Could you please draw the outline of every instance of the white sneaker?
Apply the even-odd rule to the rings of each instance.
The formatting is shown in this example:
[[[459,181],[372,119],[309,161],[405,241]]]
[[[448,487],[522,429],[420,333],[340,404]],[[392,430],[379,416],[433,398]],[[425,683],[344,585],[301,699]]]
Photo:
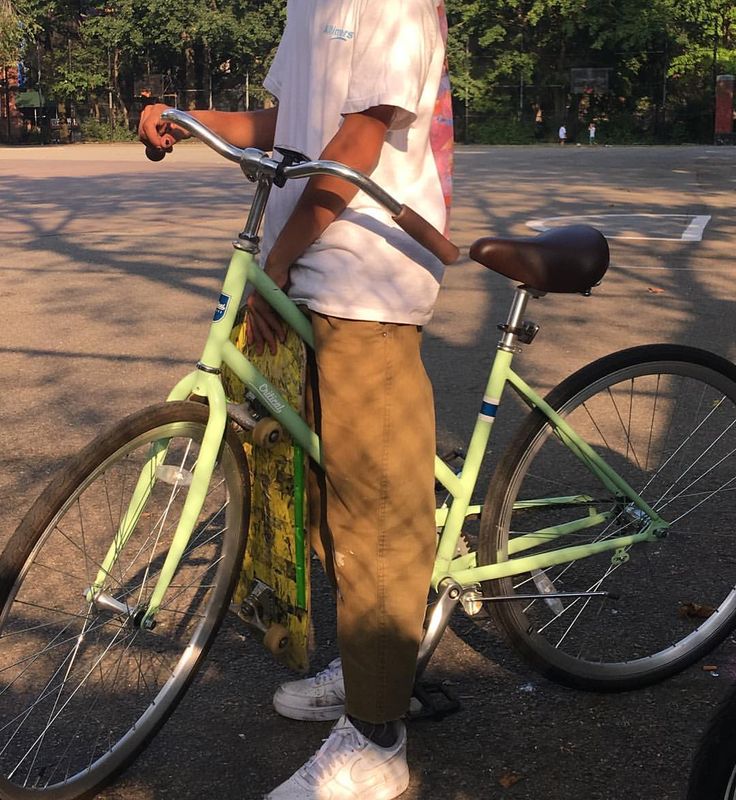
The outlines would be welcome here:
[[[409,785],[409,773],[406,760],[406,728],[401,722],[397,743],[389,748],[382,748],[370,741],[352,725],[347,716],[342,716],[318,752],[288,780],[267,795],[263,800],[390,800],[402,794]]]
[[[324,669],[313,677],[284,683],[276,692],[273,698],[274,709],[281,715],[293,719],[307,721],[336,720],[344,714],[345,691],[340,658],[336,658]]]

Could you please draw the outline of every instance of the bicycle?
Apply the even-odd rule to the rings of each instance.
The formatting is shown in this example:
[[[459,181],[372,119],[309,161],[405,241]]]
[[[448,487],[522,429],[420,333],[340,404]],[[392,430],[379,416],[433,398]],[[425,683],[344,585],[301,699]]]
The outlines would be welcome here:
[[[524,319],[529,299],[557,292],[589,294],[608,268],[606,239],[591,227],[575,226],[520,240],[483,238],[470,247],[471,258],[518,283],[462,465],[436,460],[436,478],[444,496],[437,508],[438,547],[425,633],[416,671],[421,676],[458,604],[472,617],[489,610],[513,644],[543,675],[576,688],[615,691],[651,684],[683,669],[721,642],[736,623],[736,599],[727,541],[707,563],[703,557],[722,543],[717,535],[704,545],[699,532],[722,527],[736,479],[731,473],[736,444],[736,367],[720,357],[694,348],[660,344],[619,351],[576,371],[543,399],[510,366],[516,351],[534,340],[539,326]],[[386,207],[403,228],[448,263],[458,250],[412,210],[398,203],[367,177],[335,162],[315,162],[282,147],[279,161],[258,150],[233,148],[183,112],[171,110],[165,115],[240,167],[257,188],[244,230],[237,239],[201,359],[163,403],[133,414],[94,440],[43,490],[0,557],[0,796],[12,800],[41,796],[59,800],[90,796],[126,767],[164,724],[192,680],[223,619],[242,562],[249,520],[248,465],[241,438],[263,447],[283,430],[318,463],[321,446],[314,432],[229,340],[246,283],[252,284],[309,345],[312,339],[308,320],[256,265],[258,232],[271,186],[325,172],[349,180]],[[530,409],[494,473],[483,502],[475,498],[476,485],[504,390],[508,384]],[[267,416],[260,420],[251,405],[228,403],[219,376],[224,363],[243,381]],[[466,521],[481,516],[477,544],[464,534]]]

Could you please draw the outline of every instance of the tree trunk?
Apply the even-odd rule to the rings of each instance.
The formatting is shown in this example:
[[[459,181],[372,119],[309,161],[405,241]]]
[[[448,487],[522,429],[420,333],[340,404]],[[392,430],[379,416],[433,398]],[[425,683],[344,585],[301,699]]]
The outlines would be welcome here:
[[[113,83],[115,90],[116,98],[115,96],[116,106],[122,115],[125,127],[129,129],[129,112],[127,106],[124,101],[121,89],[120,80],[120,50],[116,47],[114,52],[113,61]]]
[[[186,37],[186,46],[184,51],[185,61],[185,100],[184,105],[187,110],[195,110],[197,106],[196,99],[197,94],[196,89],[196,63],[194,46],[188,35]]]

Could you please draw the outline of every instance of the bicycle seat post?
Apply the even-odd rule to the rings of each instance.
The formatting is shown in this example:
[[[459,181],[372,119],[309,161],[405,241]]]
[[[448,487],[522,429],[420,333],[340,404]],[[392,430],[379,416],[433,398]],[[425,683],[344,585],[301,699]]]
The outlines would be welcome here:
[[[523,317],[530,297],[538,298],[545,295],[522,284],[516,288],[509,314],[506,322],[498,325],[503,334],[498,344],[498,349],[513,352],[517,350],[517,341],[530,345],[540,328],[536,323],[524,321]]]

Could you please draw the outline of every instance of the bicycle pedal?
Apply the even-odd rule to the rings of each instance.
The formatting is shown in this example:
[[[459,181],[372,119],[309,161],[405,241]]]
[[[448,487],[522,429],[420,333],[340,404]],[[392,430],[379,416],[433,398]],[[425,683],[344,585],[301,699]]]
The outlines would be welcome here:
[[[441,721],[447,716],[457,712],[462,708],[460,701],[447,687],[440,683],[434,682],[424,682],[420,684],[415,684],[408,714],[408,718],[413,721],[431,720],[436,721]]]

